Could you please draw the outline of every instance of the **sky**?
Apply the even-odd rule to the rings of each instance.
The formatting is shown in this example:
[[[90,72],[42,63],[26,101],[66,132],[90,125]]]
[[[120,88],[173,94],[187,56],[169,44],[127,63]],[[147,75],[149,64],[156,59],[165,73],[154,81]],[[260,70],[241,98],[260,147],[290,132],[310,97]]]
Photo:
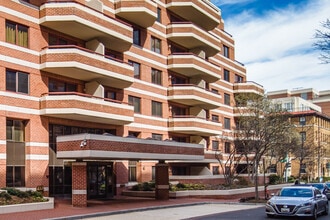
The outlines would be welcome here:
[[[235,41],[235,59],[245,65],[247,70],[247,81],[253,81],[264,86],[266,92],[286,89],[291,90],[307,88],[312,88],[318,91],[330,90],[330,64],[323,64],[319,57],[320,52],[313,47],[313,44],[316,40],[314,36],[317,29],[325,30],[320,24],[330,18],[330,0],[211,0],[212,3],[221,9],[221,14],[225,24],[225,30],[232,35]]]

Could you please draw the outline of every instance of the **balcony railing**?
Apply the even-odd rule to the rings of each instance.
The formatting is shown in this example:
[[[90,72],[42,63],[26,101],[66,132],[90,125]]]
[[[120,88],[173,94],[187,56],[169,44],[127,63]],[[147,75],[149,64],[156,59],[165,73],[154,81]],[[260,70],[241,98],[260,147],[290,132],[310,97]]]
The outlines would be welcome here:
[[[54,46],[45,47],[41,52],[40,62],[41,70],[64,76],[89,82],[94,80],[99,81],[104,85],[106,85],[118,88],[125,88],[130,86],[134,81],[134,68],[130,65],[112,57],[97,53],[93,51],[73,45],[58,45]]]
[[[169,69],[174,72],[180,73],[182,75],[189,77],[198,77],[210,83],[215,82],[221,79],[220,73],[221,67],[217,66],[218,65],[213,64],[205,59],[192,53],[174,53],[168,56],[168,69]]]
[[[194,24],[190,22],[171,22],[167,27],[167,38],[173,42],[184,47],[188,49],[194,49],[194,50],[198,49],[205,52],[207,57],[213,56],[219,52],[220,52],[220,39],[216,36]]]
[[[134,121],[134,107],[127,103],[111,99],[98,97],[86,94],[74,92],[52,92],[43,94],[40,100],[40,109],[41,115],[52,117],[91,122],[100,123],[119,125],[129,124]]]
[[[190,135],[207,136],[212,136],[219,135],[221,134],[222,124],[219,122],[212,121],[205,118],[189,115],[177,115],[170,118],[169,119],[169,130],[170,132],[181,133]]]
[[[172,12],[178,15],[186,20],[190,21],[202,27],[207,30],[211,30],[217,27],[220,23],[220,9],[214,6],[211,2],[203,0],[166,0],[166,8]]]
[[[201,108],[208,109],[213,109],[217,108],[221,106],[221,98],[220,94],[211,91],[193,84],[174,84],[169,87],[168,92],[168,98],[170,101],[182,104],[189,106],[200,106]]]
[[[103,7],[102,3],[97,6],[92,7],[91,5],[79,3],[81,2],[70,0],[72,1],[46,1],[40,8],[40,25],[41,25],[68,35],[87,41],[93,39],[97,39],[103,43],[106,47],[115,51],[123,52],[129,49],[133,42],[133,29],[129,24],[125,23],[118,19],[108,16],[101,11],[103,11]]]

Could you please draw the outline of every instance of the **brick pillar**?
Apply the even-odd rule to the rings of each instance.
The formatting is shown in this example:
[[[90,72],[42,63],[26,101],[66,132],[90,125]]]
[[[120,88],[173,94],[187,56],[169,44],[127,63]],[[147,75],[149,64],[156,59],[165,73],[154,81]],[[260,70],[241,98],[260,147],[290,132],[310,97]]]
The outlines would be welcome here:
[[[72,165],[72,205],[76,207],[87,207],[87,163],[85,162],[73,162]]]
[[[168,164],[167,164],[163,161],[159,161],[159,163],[157,163],[155,169],[156,169],[155,174],[156,178],[155,179],[155,183],[156,187],[155,192],[155,198],[158,200],[168,200],[169,198],[169,177]]]

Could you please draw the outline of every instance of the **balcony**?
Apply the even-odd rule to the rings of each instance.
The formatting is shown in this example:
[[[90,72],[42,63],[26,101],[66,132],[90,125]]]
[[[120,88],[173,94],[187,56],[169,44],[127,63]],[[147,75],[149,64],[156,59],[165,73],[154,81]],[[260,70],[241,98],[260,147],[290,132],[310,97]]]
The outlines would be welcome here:
[[[52,46],[45,48],[41,51],[40,64],[41,70],[63,76],[85,81],[99,81],[101,84],[122,89],[130,86],[134,81],[134,71],[132,66],[119,60],[100,54],[90,51],[86,49],[71,45],[65,45],[61,46]]]
[[[192,53],[175,53],[168,56],[168,69],[172,71],[188,77],[193,77],[197,76],[210,83],[215,82],[221,79],[220,73],[221,67],[215,65],[200,57],[195,55]]]
[[[172,12],[189,21],[190,21],[207,30],[211,30],[217,27],[220,23],[220,10],[209,1],[207,0],[166,0],[166,8]]]
[[[240,93],[254,93],[260,95],[264,95],[264,90],[263,86],[254,82],[250,81],[245,81],[247,82],[238,82],[234,83],[234,92],[235,94]]]
[[[195,25],[189,22],[171,22],[167,27],[167,37],[169,40],[190,50],[194,49],[200,50],[205,52],[206,57],[214,56],[216,54],[220,51],[220,39],[217,37]]]
[[[116,51],[123,52],[129,49],[133,42],[132,36],[133,30],[131,26],[116,19],[107,16],[102,13],[102,4],[99,10],[93,8],[74,1],[64,1],[50,2],[50,1],[43,4],[40,8],[40,25],[80,39],[87,41],[94,39],[97,39],[105,45],[105,47]]]
[[[115,125],[123,125],[128,124],[134,121],[134,107],[129,105],[125,103],[114,100],[96,97],[90,95],[72,92],[54,92],[45,94],[40,98],[40,114],[44,116],[66,119],[84,121],[96,123],[108,124]]]
[[[212,92],[203,88],[199,87],[195,85],[187,84],[175,84],[168,88],[168,100],[177,103],[189,106],[199,106],[204,109],[214,109],[220,107],[221,96],[218,94]]]
[[[148,0],[120,0],[115,3],[115,9],[116,7],[115,14],[118,16],[138,25],[145,28],[149,27],[153,25],[157,18],[157,5],[155,2]]]
[[[222,124],[218,122],[209,121],[204,118],[200,118],[195,116],[176,116],[174,117],[169,119],[169,132],[181,133],[184,134],[202,136],[212,136],[219,135],[221,134]]]

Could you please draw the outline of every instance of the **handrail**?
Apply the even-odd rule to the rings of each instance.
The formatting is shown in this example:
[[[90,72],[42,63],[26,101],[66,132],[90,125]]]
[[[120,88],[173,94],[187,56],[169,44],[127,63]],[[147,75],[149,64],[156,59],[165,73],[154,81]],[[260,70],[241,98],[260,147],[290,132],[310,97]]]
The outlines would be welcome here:
[[[125,62],[119,59],[115,58],[111,56],[106,55],[93,51],[89,49],[85,48],[75,45],[50,45],[42,48],[43,49],[72,49],[72,48],[87,52],[88,53],[94,54],[105,57],[105,58],[110,59],[117,62],[124,63],[128,65],[132,65],[130,64]]]
[[[220,123],[220,121],[217,121],[210,119],[198,116],[192,115],[173,115],[169,117],[175,119],[175,118],[179,118],[186,119],[184,118],[190,119],[188,118],[200,119],[205,121],[209,121],[213,122]]]
[[[200,59],[201,59],[212,65],[217,66],[215,67],[221,68],[221,66],[220,66],[209,61],[209,60],[199,56],[197,54],[190,52],[174,52],[169,55],[192,55],[197,58]]]
[[[191,88],[191,86],[194,87],[204,90],[208,92],[214,93],[215,94],[219,94],[219,92],[217,92],[210,90],[206,88],[204,88],[194,84],[171,84],[168,86],[173,87],[179,86],[183,87],[187,86],[186,87],[190,86]]]
[[[236,81],[233,83],[238,83],[236,84],[243,83],[250,83],[255,84],[263,88],[263,86],[262,85],[257,83],[253,81]]]
[[[101,100],[116,103],[121,104],[132,105],[128,103],[108,98],[104,98],[96,96],[95,96],[88,94],[76,92],[49,92],[47,93],[42,93],[41,96],[51,96],[55,95],[59,96],[70,95],[79,96],[87,98],[92,98]]]

